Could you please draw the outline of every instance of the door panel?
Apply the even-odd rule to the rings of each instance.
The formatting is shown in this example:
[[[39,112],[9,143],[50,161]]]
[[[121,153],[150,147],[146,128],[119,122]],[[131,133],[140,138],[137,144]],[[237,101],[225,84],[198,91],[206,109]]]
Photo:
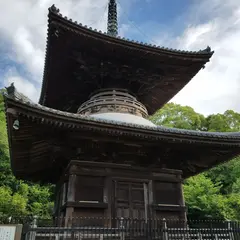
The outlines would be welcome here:
[[[143,183],[136,182],[114,181],[114,205],[113,209],[115,210],[115,217],[118,218],[127,218],[142,219],[146,219],[147,217],[148,195],[147,190],[148,192],[148,184],[141,182]]]

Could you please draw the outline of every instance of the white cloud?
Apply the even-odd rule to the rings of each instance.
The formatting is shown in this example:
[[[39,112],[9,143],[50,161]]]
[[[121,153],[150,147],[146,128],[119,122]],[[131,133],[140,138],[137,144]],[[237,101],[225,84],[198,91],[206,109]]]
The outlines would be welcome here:
[[[84,24],[103,31],[106,31],[107,13],[107,6],[108,0],[70,0],[66,1],[56,0],[37,0],[33,1],[29,0],[18,1],[14,0],[10,0],[6,1],[0,1],[0,35],[8,40],[8,44],[12,46],[12,53],[8,54],[11,59],[25,68],[25,70],[29,73],[31,81],[24,80],[22,76],[15,71],[14,78],[12,75],[6,74],[2,85],[8,82],[15,81],[18,88],[28,95],[32,99],[37,100],[40,92],[40,87],[37,88],[37,93],[34,87],[35,85],[41,86],[44,63],[47,32],[47,20],[48,8],[53,4],[60,8],[62,14]],[[120,25],[120,32],[122,33],[129,27],[124,23],[122,28]]]
[[[47,21],[48,7],[54,4],[61,9],[61,13],[70,17],[79,22],[96,27],[97,28],[105,31],[107,14],[107,0],[87,0],[77,1],[71,0],[67,1],[53,0],[38,0],[33,1],[29,0],[18,1],[12,0],[0,1],[0,35],[8,40],[8,42],[12,47],[11,59],[25,68],[25,69],[30,75],[33,82],[23,79],[23,77],[15,71],[14,75],[5,74],[4,84],[8,82],[15,81],[17,87],[34,100],[37,100],[40,91],[39,87],[36,93],[35,85],[41,85],[43,70],[45,53],[45,49],[47,29]]]
[[[38,90],[33,83],[26,79],[22,78],[18,72],[13,68],[12,68],[8,70],[8,71],[5,75],[4,80],[4,84],[5,86],[9,86],[13,82],[18,91],[22,93],[26,96],[27,96],[32,100],[36,102],[38,101]]]
[[[185,105],[191,105],[195,110],[205,114],[223,112],[228,109],[232,109],[236,111],[240,112],[240,69],[239,65],[240,53],[240,6],[238,0],[224,1],[217,0],[207,1],[202,1],[202,3],[195,12],[195,17],[202,14],[202,10],[204,9],[208,12],[210,20],[201,24],[189,26],[180,37],[173,41],[173,44],[179,48],[193,50],[202,49],[209,45],[215,52],[210,62],[206,66],[206,68],[200,71],[194,78],[178,95],[174,97],[172,101]],[[202,7],[207,5],[207,8]]]
[[[23,93],[24,95],[29,97],[32,100],[36,102],[38,101],[38,88],[37,90],[33,83],[32,84],[29,80],[21,78],[19,75],[15,75],[17,76],[12,76],[7,78],[7,86],[14,82],[15,85],[19,92]]]

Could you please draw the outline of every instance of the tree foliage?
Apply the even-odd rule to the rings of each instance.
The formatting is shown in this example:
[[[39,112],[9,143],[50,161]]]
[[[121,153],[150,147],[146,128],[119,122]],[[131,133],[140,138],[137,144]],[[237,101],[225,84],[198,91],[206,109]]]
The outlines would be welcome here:
[[[231,110],[228,110],[223,113],[225,114],[215,114],[211,115],[206,118],[206,128],[209,130],[207,131],[222,132],[236,132],[240,131],[240,114],[235,112]]]
[[[230,219],[235,219],[240,220],[240,156],[224,164],[222,164],[199,175],[187,179],[184,184],[184,192],[186,204],[188,208],[188,216],[195,219],[198,218],[205,218],[209,217],[213,218]],[[150,118],[155,124],[168,127],[215,132],[240,132],[240,114],[230,110],[225,111],[223,114],[213,114],[206,117],[194,111],[191,107],[177,105],[179,104],[169,103],[159,110],[152,116]]]
[[[164,107],[160,109],[152,116],[150,118],[151,121],[158,125],[161,125],[169,127],[185,129],[194,130],[204,130],[205,125],[205,120],[204,116],[195,112],[191,107],[187,106],[183,106],[176,104],[172,103],[168,103]]]
[[[195,176],[190,178],[185,182],[184,187],[185,200],[188,205],[188,209],[190,217],[194,219],[199,218],[203,218],[207,217],[206,215],[217,218],[223,218],[224,216],[222,210],[224,203],[224,199],[220,192],[220,185],[215,184],[208,178],[202,174],[198,175],[200,176]]]

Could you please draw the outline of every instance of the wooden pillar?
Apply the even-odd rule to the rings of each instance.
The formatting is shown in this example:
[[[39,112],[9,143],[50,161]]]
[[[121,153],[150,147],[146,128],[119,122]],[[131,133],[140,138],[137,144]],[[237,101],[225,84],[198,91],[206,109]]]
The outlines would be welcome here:
[[[75,202],[75,194],[76,188],[75,190],[76,186],[75,188],[76,184],[76,175],[70,174],[69,177],[68,186],[67,201],[70,202]]]
[[[144,199],[144,211],[145,217],[144,215],[145,219],[145,222],[147,222],[147,220],[150,216],[149,215],[149,206],[148,208],[149,204],[149,188],[148,183],[144,182],[146,183],[143,183]]]
[[[153,180],[150,180],[148,184],[148,196],[149,202],[148,206],[149,206],[148,208],[149,214],[148,218],[154,218],[155,216],[155,214],[152,207],[154,203],[153,196]]]
[[[185,206],[185,204],[183,192],[182,182],[179,182],[178,186],[179,190],[179,205],[181,206]]]
[[[65,227],[70,227],[72,226],[73,218],[72,220],[74,209],[73,207],[68,207],[66,208],[65,221]]]
[[[108,204],[108,208],[105,211],[104,217],[106,218],[105,223],[104,223],[106,227],[111,227],[112,209],[112,200],[111,196],[112,190],[112,178],[110,176],[106,176],[108,177],[105,177],[104,186],[104,197],[103,202]]]
[[[179,192],[179,204],[181,207],[185,207],[185,203],[183,190],[182,179],[180,174],[178,177],[180,180],[178,184]],[[186,210],[183,210],[180,215],[180,220],[186,220],[187,218],[186,214]]]
[[[75,202],[75,198],[76,184],[76,175],[74,174],[70,174],[69,177],[68,185],[67,198],[67,202]],[[72,219],[74,211],[74,208],[72,207],[66,207],[65,220],[65,226],[71,227],[72,223]]]

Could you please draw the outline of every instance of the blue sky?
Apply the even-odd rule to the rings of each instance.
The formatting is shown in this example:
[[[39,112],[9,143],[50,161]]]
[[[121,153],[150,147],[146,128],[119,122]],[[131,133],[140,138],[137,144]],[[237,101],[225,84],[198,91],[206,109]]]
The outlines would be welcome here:
[[[140,4],[140,1],[136,2],[133,5],[128,15],[131,20],[140,25],[143,26],[147,24],[154,24],[153,35],[155,31],[161,31],[161,28],[166,29],[170,29],[174,28],[172,32],[177,34],[183,30],[184,30],[185,24],[184,19],[185,13],[191,6],[193,2],[188,0],[183,1],[173,0],[152,0],[147,3],[143,1]],[[180,19],[184,20],[180,22],[177,21]],[[159,26],[159,30],[154,27]],[[146,28],[142,28],[142,30],[147,30]]]
[[[119,33],[125,37],[136,40],[173,48],[191,50],[199,50],[211,46],[215,53],[211,61],[172,101],[185,105],[190,105],[197,111],[206,115],[212,113],[223,112],[229,108],[240,112],[240,69],[238,65],[240,54],[240,9],[239,0],[162,0],[118,0],[119,24]],[[18,89],[34,101],[38,101],[41,86],[44,62],[47,24],[47,9],[54,3],[63,14],[74,20],[101,30],[106,31],[107,10],[106,10],[107,0],[37,0],[33,1],[29,0],[20,1],[10,0],[0,2],[0,88],[14,82]]]
[[[128,37],[137,40],[152,43],[154,43],[154,37],[160,33],[163,32],[163,33],[167,32],[172,34],[172,38],[178,36],[185,28],[187,23],[186,20],[187,15],[186,12],[194,5],[194,1],[186,0],[182,1],[174,0],[147,0],[139,1],[141,0],[132,1],[132,3],[129,7],[129,3],[124,0],[117,0],[120,14],[119,19],[120,29],[122,24],[127,24],[132,27],[124,34]]]

